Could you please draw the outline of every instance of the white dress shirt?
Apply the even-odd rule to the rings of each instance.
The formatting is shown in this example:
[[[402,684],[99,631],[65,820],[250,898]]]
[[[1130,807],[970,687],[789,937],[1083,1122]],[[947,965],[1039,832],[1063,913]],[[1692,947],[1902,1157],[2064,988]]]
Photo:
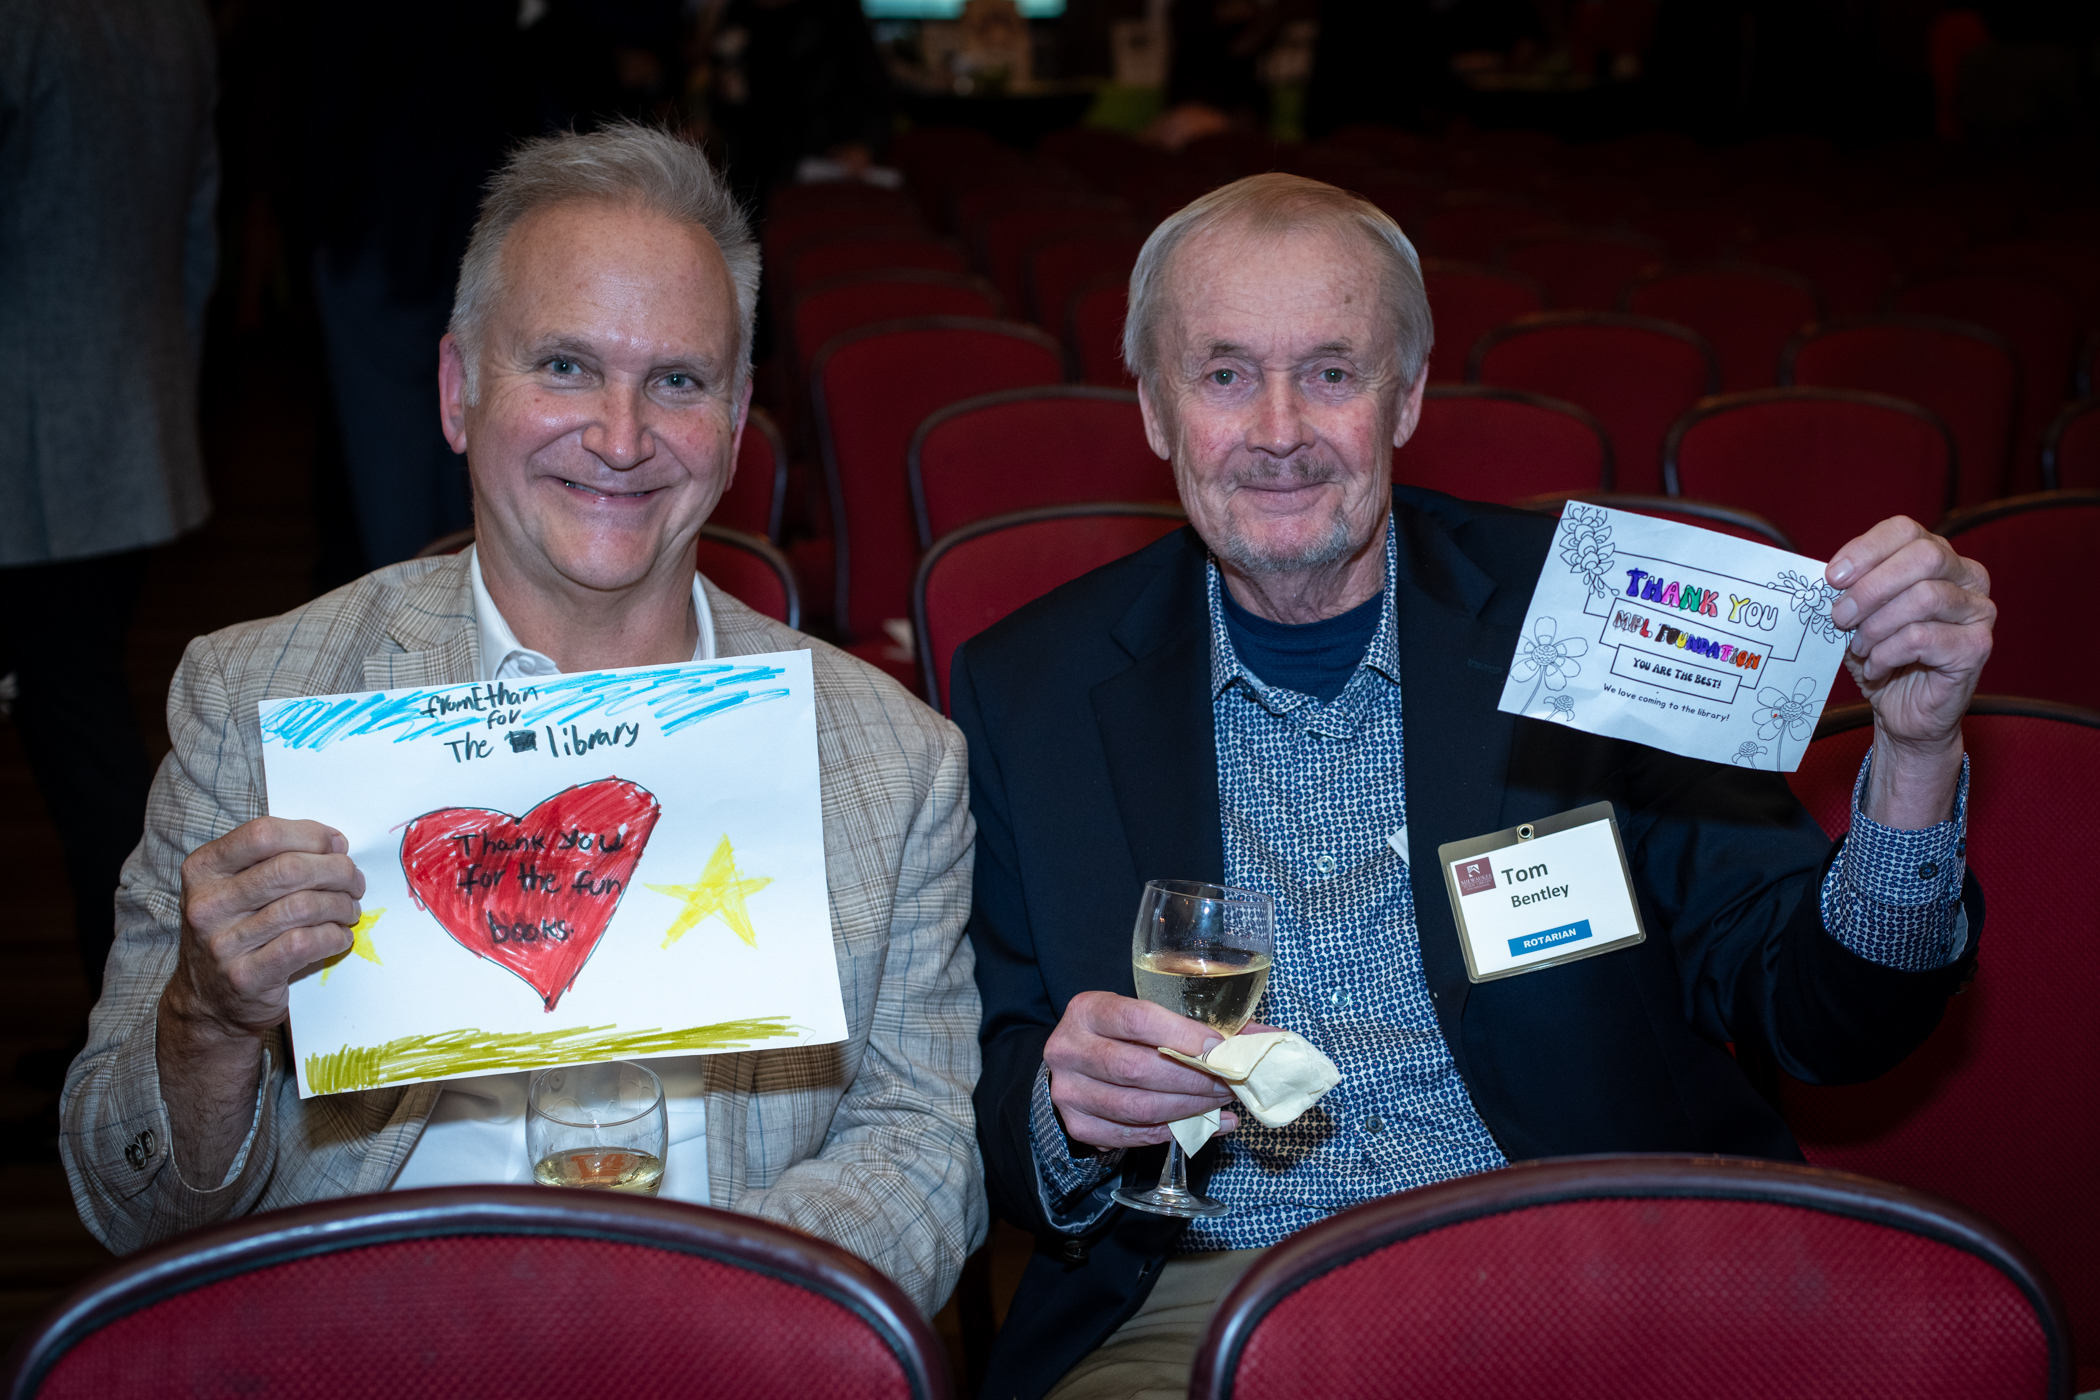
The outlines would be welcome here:
[[[530,1071],[516,1071],[444,1081],[432,1115],[390,1189],[471,1184],[524,1184],[532,1181],[525,1143],[525,1100]],[[709,1205],[702,1056],[687,1054],[643,1061],[662,1079],[666,1100],[669,1144],[659,1196]],[[469,572],[481,647],[484,682],[560,674],[553,660],[520,644],[486,590],[476,552],[470,547]],[[711,612],[697,572],[692,594],[699,637],[693,660],[712,660],[716,653]]]

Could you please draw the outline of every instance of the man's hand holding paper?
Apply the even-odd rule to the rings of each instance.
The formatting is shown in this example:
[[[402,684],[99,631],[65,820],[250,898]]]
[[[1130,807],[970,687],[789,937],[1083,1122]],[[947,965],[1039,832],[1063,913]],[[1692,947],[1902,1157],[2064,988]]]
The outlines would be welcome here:
[[[1843,661],[1875,710],[1876,758],[1862,802],[1867,816],[1898,829],[1918,829],[1945,819],[1951,809],[1963,752],[1959,725],[1991,649],[1996,607],[1989,597],[1990,578],[1982,565],[1958,554],[1951,544],[1908,518],[1896,516],[1841,547],[1824,573],[1830,585],[1846,589],[1831,607],[1834,625],[1853,631]]]
[[[1501,699],[1502,710],[1717,762],[1781,772],[1797,769],[1842,661],[1875,704],[1882,763],[1868,808],[1903,826],[1929,825],[1947,815],[1960,762],[1959,722],[1988,649],[1992,607],[1985,572],[1910,519],[1892,518],[1849,543],[1830,564],[1686,525],[1571,501],[1534,593]]]

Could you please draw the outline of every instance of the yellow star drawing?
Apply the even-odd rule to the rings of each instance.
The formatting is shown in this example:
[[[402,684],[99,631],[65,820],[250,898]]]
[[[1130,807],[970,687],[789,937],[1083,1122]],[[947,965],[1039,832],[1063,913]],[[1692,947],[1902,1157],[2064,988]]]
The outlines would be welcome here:
[[[770,877],[744,877],[737,871],[730,839],[724,834],[698,882],[688,885],[646,885],[649,890],[683,902],[684,908],[667,931],[662,947],[669,948],[708,915],[717,915],[748,945],[756,947],[756,935],[745,905],[746,898],[773,883]]]
[[[321,982],[324,986],[336,965],[353,953],[377,965],[384,965],[370,936],[370,930],[387,911],[384,906],[364,912],[350,931],[353,939],[351,947],[343,954],[328,961],[321,975]]]

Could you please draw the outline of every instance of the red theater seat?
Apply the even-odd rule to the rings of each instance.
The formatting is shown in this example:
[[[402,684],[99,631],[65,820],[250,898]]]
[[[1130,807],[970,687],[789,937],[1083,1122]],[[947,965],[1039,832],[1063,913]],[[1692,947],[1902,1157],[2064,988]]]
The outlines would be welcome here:
[[[1073,292],[1065,310],[1065,340],[1073,377],[1084,384],[1116,388],[1135,388],[1135,381],[1123,363],[1122,346],[1128,289],[1128,274],[1106,276]]]
[[[1961,1207],[1862,1178],[1777,1161],[1656,1156],[1536,1161],[1399,1193],[1314,1224],[1270,1249],[1217,1306],[1195,1359],[1190,1400],[1362,1400],[1403,1394],[1411,1400],[1665,1400],[1860,1400],[1867,1396],[1931,1400],[2039,1400],[2065,1396],[2070,1353],[2055,1291],[2017,1243]]]
[[[2042,439],[2064,399],[2073,392],[2073,365],[2080,341],[2080,321],[2076,305],[2046,282],[2011,272],[1955,272],[1929,278],[1902,289],[1890,299],[1890,308],[1897,312],[1946,318],[1981,326],[1999,335],[2015,352],[2020,370],[2020,396],[2014,453],[2005,490],[2014,494],[2038,489]]]
[[[973,275],[911,270],[854,274],[802,290],[793,309],[792,327],[800,374],[805,378],[817,353],[840,333],[874,323],[921,316],[953,316],[997,319],[1005,309],[1001,298],[984,280]]]
[[[1906,399],[1932,410],[1951,430],[1959,452],[1956,502],[1971,505],[2003,495],[2020,398],[2020,376],[2016,355],[2003,339],[1978,325],[1919,316],[1880,315],[1833,322],[1804,331],[1782,352],[1780,383],[1856,389]]]
[[[1502,245],[1521,235],[1550,228],[1558,221],[1551,212],[1513,198],[1475,190],[1454,192],[1441,198],[1436,205],[1418,216],[1419,237],[1423,250],[1435,256],[1477,262],[1488,262]]]
[[[787,265],[786,288],[803,288],[858,273],[913,270],[960,274],[967,270],[962,252],[955,244],[914,233],[867,234],[854,232],[803,243]]]
[[[2100,708],[2100,648],[2066,633],[2065,601],[2088,595],[2095,551],[2100,549],[2100,490],[2067,490],[2016,497],[1964,510],[1937,528],[1963,554],[1980,562],[1990,573],[1992,599],[1998,608],[1992,650],[1978,686],[1984,693],[2025,696]]]
[[[1573,404],[1520,390],[1477,385],[1434,385],[1426,390],[1417,430],[1393,457],[1394,480],[1469,499],[1510,503],[1546,492],[1574,492],[1611,489],[1614,475],[1612,445],[1595,417]]]
[[[1027,306],[1034,322],[1056,335],[1064,331],[1064,313],[1076,291],[1106,280],[1130,277],[1145,238],[1144,232],[1126,226],[1110,229],[1098,228],[1071,230],[1048,235],[1032,247],[1026,256]]]
[[[795,628],[801,627],[800,597],[793,569],[786,555],[762,537],[710,521],[703,526],[697,544],[697,570],[718,587],[761,614]]]
[[[1031,249],[1050,238],[1084,232],[1100,236],[1126,231],[1128,214],[1119,203],[1105,206],[1093,203],[1062,206],[1026,207],[1006,212],[987,221],[978,235],[981,266],[1008,306],[1018,311],[1029,305],[1028,256]]]
[[[1488,333],[1472,350],[1466,377],[1471,382],[1523,389],[1577,404],[1598,418],[1614,447],[1615,488],[1654,495],[1661,484],[1660,460],[1663,440],[1672,422],[1699,399],[1719,389],[1719,366],[1712,349],[1695,331],[1667,322],[1617,313],[1567,312],[1532,316]]]
[[[1602,492],[1580,492],[1572,493],[1547,493],[1515,502],[1520,507],[1558,516],[1569,499],[1677,522],[1796,552],[1796,545],[1774,523],[1753,512],[1712,502],[1669,496],[1649,496]]]
[[[1422,276],[1434,323],[1436,342],[1429,364],[1432,384],[1455,384],[1464,381],[1468,357],[1475,344],[1489,331],[1544,309],[1544,291],[1534,280],[1509,271],[1431,257],[1422,261]]]
[[[1039,330],[1011,323],[948,317],[926,317],[862,327],[839,336],[818,352],[813,374],[815,414],[832,509],[836,566],[835,623],[854,642],[873,642],[885,635],[884,622],[908,616],[913,567],[918,551],[906,469],[906,454],[915,431],[930,413],[953,402],[1002,389],[1057,383],[1062,378],[1059,347]]]
[[[2089,399],[2066,405],[2052,423],[2045,437],[2043,460],[2043,487],[2047,490],[2100,488],[2100,402]]]
[[[733,480],[709,516],[710,522],[775,541],[780,537],[786,489],[788,458],[778,429],[765,409],[753,408],[742,436]]]
[[[945,1400],[952,1392],[940,1343],[908,1297],[870,1266],[834,1245],[751,1216],[607,1192],[504,1186],[365,1195],[260,1215],[190,1233],[118,1263],[74,1292],[17,1346],[5,1384],[10,1400],[107,1400],[120,1396],[297,1396],[312,1400],[364,1397],[504,1396],[511,1400],[568,1400],[591,1395],[707,1395],[713,1400],[771,1400],[792,1376],[792,1392],[873,1400]]]
[[[1779,267],[1805,276],[1816,286],[1825,309],[1833,316],[1857,316],[1875,311],[1898,278],[1895,262],[1884,246],[1867,235],[1841,231],[1816,231],[1787,234],[1754,242],[1742,252],[1745,261]]]
[[[2087,330],[2100,330],[2100,245],[2071,239],[2039,237],[2006,238],[1967,250],[1958,260],[1962,267],[2007,271],[2047,281],[2077,304]]]
[[[1628,218],[1630,227],[1661,242],[1679,261],[1693,262],[1730,256],[1756,235],[1756,214],[1736,202],[1722,200],[1687,204],[1674,203]]]
[[[914,621],[925,692],[946,713],[949,701],[949,675],[955,651],[961,644],[1029,602],[1087,572],[1137,551],[1186,522],[1178,506],[1141,503],[1093,503],[1040,508],[979,521],[940,539],[922,559],[914,589]]]
[[[1548,305],[1553,308],[1607,311],[1617,306],[1620,291],[1630,282],[1661,264],[1666,258],[1661,243],[1635,235],[1595,231],[1561,230],[1522,235],[1505,246],[1498,255],[1499,264],[1537,281],[1545,290]]]
[[[1736,263],[1666,271],[1639,280],[1623,292],[1618,309],[1691,327],[1712,345],[1721,364],[1723,392],[1737,392],[1776,385],[1781,352],[1791,339],[1822,316],[1813,284],[1799,274],[1748,264]]]
[[[1171,466],[1151,452],[1135,392],[1080,384],[1006,390],[961,401],[934,412],[919,426],[908,453],[908,467],[920,548],[976,520],[1039,507],[1101,501],[1176,501],[1177,491]]]
[[[2090,895],[2092,793],[2100,782],[2100,713],[2041,702],[1978,695],[1962,728],[1972,761],[1966,859],[1984,890],[1989,911],[1974,984],[1954,1000],[1927,1043],[1886,1076],[1862,1085],[1818,1088],[1781,1078],[1781,1105],[1811,1163],[1861,1172],[1955,1200],[2018,1238],[2053,1276],[2065,1304],[2078,1357],[2075,1391],[2100,1388],[2100,1197],[2092,1190],[2093,1163],[2100,1146],[2100,907]],[[1833,837],[1848,828],[1852,784],[1871,740],[1870,711],[1864,704],[1829,712],[1790,785]]]
[[[1808,556],[1825,560],[1852,538],[1890,515],[1905,514],[1923,522],[1937,519],[1948,509],[1955,453],[1949,431],[1927,410],[1907,401],[1848,389],[1781,388],[1720,396],[1704,401],[1673,425],[1665,451],[1665,474],[1670,493],[1747,508],[1775,522]]]

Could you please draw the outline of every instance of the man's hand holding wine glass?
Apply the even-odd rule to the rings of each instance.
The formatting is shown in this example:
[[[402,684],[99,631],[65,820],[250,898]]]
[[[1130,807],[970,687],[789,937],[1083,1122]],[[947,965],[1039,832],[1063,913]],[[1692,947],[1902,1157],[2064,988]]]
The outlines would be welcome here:
[[[1169,1123],[1235,1103],[1225,1082],[1185,1067],[1158,1053],[1160,1046],[1198,1057],[1222,1042],[1218,1031],[1150,1003],[1099,990],[1074,996],[1046,1045],[1044,1059],[1050,1070],[1051,1097],[1070,1138],[1100,1148],[1132,1148],[1167,1142]],[[1225,1111],[1223,1132],[1237,1126],[1237,1114]]]

